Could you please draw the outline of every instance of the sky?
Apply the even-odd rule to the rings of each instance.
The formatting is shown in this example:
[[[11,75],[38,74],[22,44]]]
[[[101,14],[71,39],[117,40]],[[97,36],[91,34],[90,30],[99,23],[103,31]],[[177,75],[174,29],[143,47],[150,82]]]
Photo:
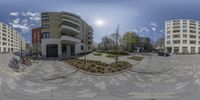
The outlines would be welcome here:
[[[200,5],[200,0],[0,0],[0,22],[3,22],[13,27],[24,36],[28,43],[31,41],[31,29],[33,28],[40,27],[40,12],[58,12],[62,11],[71,12],[81,16],[81,18],[85,20],[88,24],[92,26],[94,30],[94,42],[100,42],[102,37],[107,35],[108,36],[116,31],[117,25],[120,25],[119,34],[122,35],[126,32],[132,31],[137,33],[140,37],[141,36],[149,37],[152,41],[156,41],[156,40],[164,35],[164,22],[168,20],[179,19],[187,19],[200,20],[200,11],[199,13]]]

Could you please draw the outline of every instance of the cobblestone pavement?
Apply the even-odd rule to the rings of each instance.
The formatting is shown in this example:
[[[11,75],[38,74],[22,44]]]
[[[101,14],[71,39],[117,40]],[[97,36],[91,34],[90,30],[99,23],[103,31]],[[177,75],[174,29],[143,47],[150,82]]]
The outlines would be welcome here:
[[[183,56],[159,57],[154,55],[150,56],[146,56],[139,64],[121,73],[107,76],[97,76],[84,73],[73,69],[70,65],[66,64],[61,61],[57,60],[41,60],[38,64],[34,64],[26,69],[26,72],[22,73],[15,73],[7,67],[9,60],[13,56],[9,54],[1,54],[0,57],[1,68],[0,71],[0,98],[3,100],[150,100],[151,98],[155,98],[155,100],[199,100],[200,94],[199,88],[200,82],[200,55],[187,56]]]

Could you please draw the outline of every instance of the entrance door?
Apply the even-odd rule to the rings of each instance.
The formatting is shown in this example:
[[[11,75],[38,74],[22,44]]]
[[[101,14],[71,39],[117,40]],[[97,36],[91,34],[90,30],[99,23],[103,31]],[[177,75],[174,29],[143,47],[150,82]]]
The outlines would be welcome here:
[[[67,55],[67,45],[66,44],[62,44],[62,55]]]
[[[47,53],[46,51],[47,55],[46,53],[47,57],[58,57],[58,45],[56,44],[50,44],[46,46],[46,49]]]
[[[74,56],[75,54],[75,45],[71,45],[71,56]]]

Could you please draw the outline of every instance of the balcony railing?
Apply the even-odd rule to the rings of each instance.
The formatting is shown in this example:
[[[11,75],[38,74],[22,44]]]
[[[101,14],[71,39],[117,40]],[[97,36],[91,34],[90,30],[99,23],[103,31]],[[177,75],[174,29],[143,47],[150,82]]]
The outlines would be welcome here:
[[[65,22],[68,22],[76,25],[80,27],[81,26],[80,23],[77,22],[69,19],[61,18],[60,23],[60,25]]]
[[[61,25],[60,30],[61,33],[65,33],[67,36],[67,34],[72,35],[78,35],[82,32],[78,29],[70,26],[65,25]]]

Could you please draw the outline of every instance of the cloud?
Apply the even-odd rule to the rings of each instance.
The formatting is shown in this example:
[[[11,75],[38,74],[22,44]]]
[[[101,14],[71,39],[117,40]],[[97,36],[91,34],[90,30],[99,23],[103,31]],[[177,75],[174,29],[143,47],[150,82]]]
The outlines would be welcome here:
[[[18,16],[19,14],[19,12],[10,12],[9,15],[14,16]]]
[[[154,31],[155,33],[156,29],[155,27],[154,27],[152,27],[152,31]]]
[[[38,25],[39,27],[40,21],[40,14],[41,13],[37,12],[25,11],[27,12],[24,11],[20,12],[14,12],[8,13],[12,16],[13,16],[17,17],[15,18],[11,17],[13,18],[9,21],[9,24],[14,28],[19,29],[19,32],[22,33],[26,33],[30,32],[30,31],[32,27],[36,27]]]
[[[15,18],[17,19],[11,20],[13,21],[8,23],[14,28],[22,30],[21,31],[21,33],[25,33],[29,31],[30,27],[28,24],[28,20],[26,19],[19,20],[21,19],[19,18]]]
[[[140,28],[139,32],[145,32],[143,31],[149,32],[149,29],[145,28],[147,27],[143,27],[141,28]]]
[[[136,29],[132,30],[137,33],[139,31]]]
[[[157,23],[153,22],[152,22],[148,24],[150,25],[148,26],[154,27],[158,27]]]
[[[21,12],[21,15],[27,17],[31,20],[36,20],[37,21],[41,20],[40,15],[40,13],[38,12],[34,12],[29,11],[25,12]]]

